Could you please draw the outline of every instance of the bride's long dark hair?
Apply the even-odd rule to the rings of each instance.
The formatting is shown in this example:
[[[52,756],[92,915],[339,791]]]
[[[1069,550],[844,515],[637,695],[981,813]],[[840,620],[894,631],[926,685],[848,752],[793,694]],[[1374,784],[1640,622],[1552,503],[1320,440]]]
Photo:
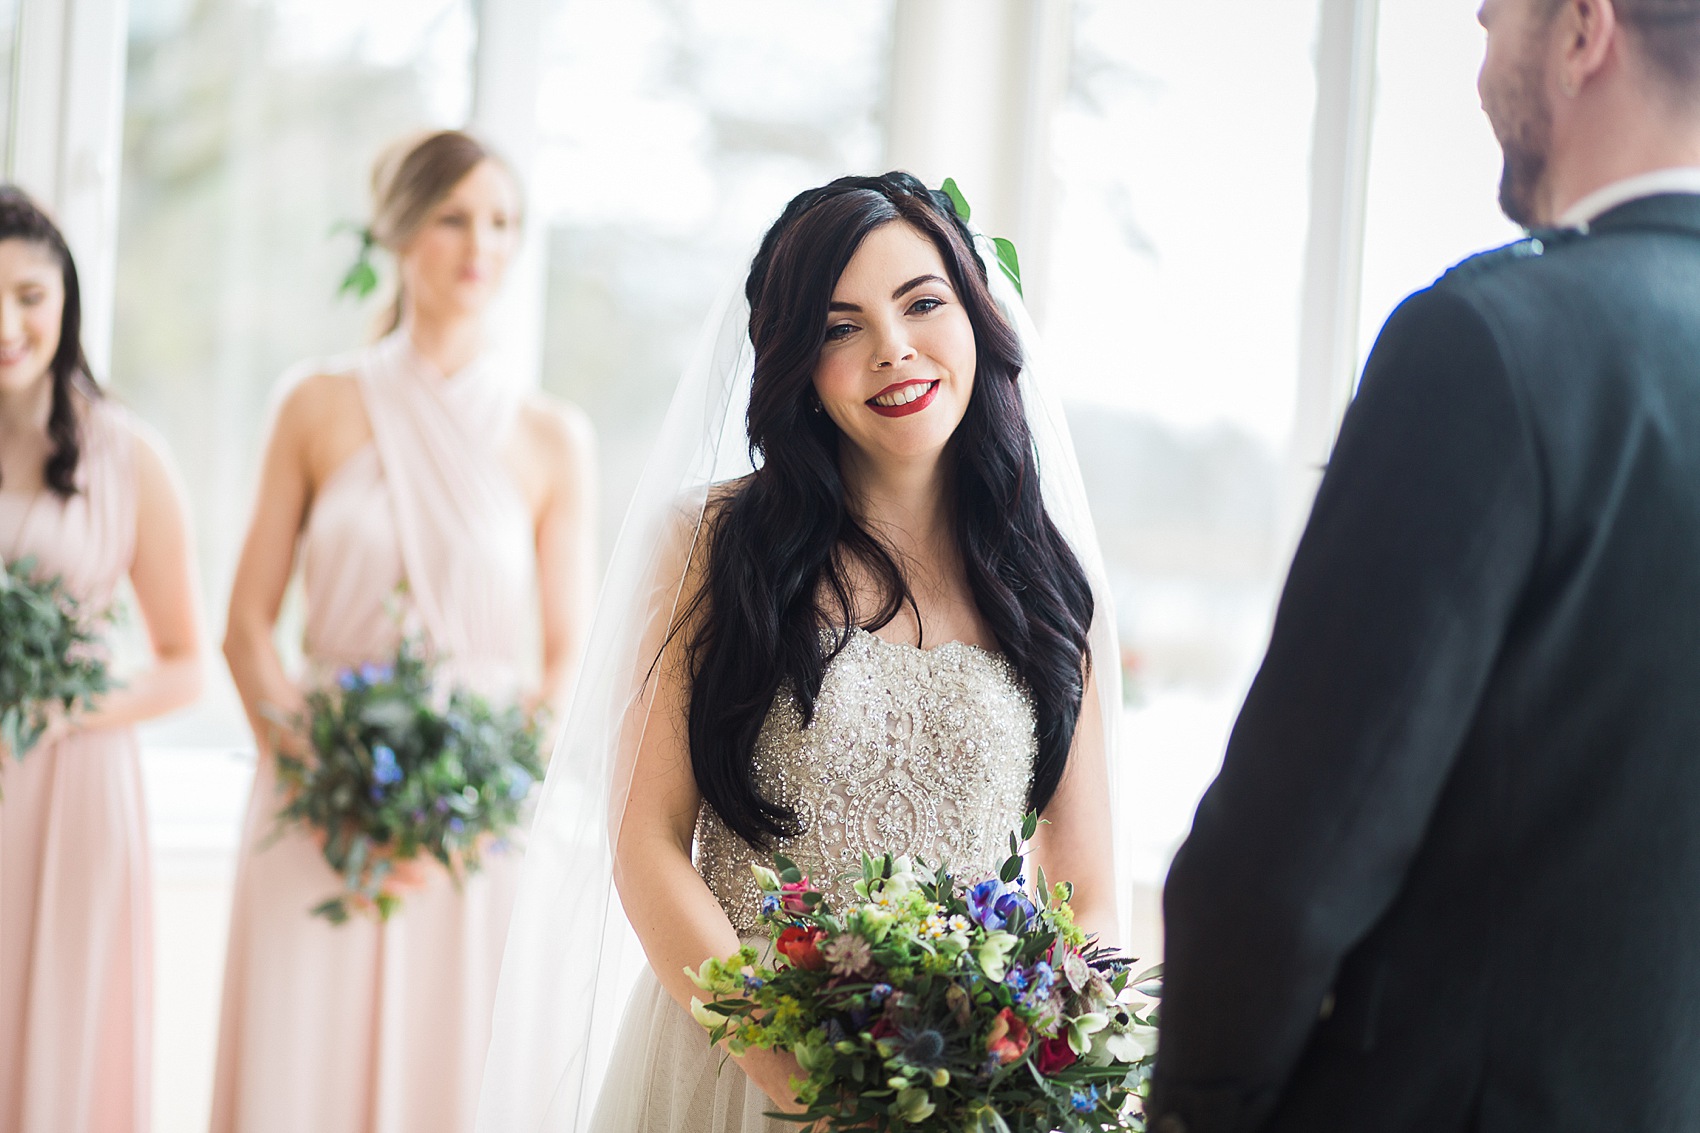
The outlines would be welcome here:
[[[978,363],[968,408],[947,449],[956,539],[977,608],[1034,698],[1039,739],[1029,805],[1043,812],[1060,782],[1081,708],[1093,598],[1085,572],[1043,506],[1036,457],[1016,383],[1022,366],[1018,337],[998,311],[969,233],[945,198],[906,173],[845,178],[796,196],[766,234],[746,282],[755,360],[747,431],[757,471],[711,512],[705,580],[697,598],[690,652],[689,745],[698,790],[731,830],[755,846],[799,831],[795,812],[762,796],[752,777],[751,758],[761,728],[779,689],[789,685],[810,722],[826,667],[844,647],[856,620],[851,567],[872,578],[884,600],[862,627],[878,630],[908,605],[920,616],[901,569],[889,550],[852,514],[838,460],[839,432],[828,416],[814,411],[813,384],[835,284],[862,241],[878,226],[903,221],[935,243],[974,329]]]

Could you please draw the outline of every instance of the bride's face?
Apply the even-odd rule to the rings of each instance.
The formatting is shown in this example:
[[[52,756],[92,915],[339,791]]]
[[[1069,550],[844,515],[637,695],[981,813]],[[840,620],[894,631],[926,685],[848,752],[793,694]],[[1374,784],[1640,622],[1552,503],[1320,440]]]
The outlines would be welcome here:
[[[814,387],[825,411],[852,445],[870,460],[907,462],[938,456],[967,412],[977,363],[973,326],[949,279],[948,271],[933,241],[900,220],[876,228],[863,240],[834,287]]]

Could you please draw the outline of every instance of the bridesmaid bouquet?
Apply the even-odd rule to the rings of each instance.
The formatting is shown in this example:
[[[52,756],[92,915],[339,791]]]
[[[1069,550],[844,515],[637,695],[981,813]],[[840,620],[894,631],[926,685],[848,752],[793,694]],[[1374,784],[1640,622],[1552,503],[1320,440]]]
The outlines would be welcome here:
[[[915,1130],[919,1133],[1048,1133],[1143,1128],[1138,1110],[1155,1055],[1155,998],[1160,992],[1160,968],[1134,976],[1125,957],[1098,946],[1074,923],[1069,884],[1024,886],[1022,843],[1036,831],[1037,817],[1029,814],[999,875],[962,888],[942,867],[932,872],[905,857],[864,858],[854,905],[835,912],[793,862],[776,854],[774,870],[754,867],[763,895],[762,913],[778,957],[768,966],[748,945],[728,960],[709,960],[691,977],[710,999],[692,1001],[693,1016],[734,1054],[757,1048],[791,1051],[807,1078],[792,1081],[807,1112],[786,1119],[833,1129]]]
[[[20,759],[46,732],[54,705],[69,713],[78,703],[87,705],[111,688],[111,683],[100,645],[100,636],[59,577],[35,578],[35,560],[27,557],[5,565],[0,574],[0,741]]]
[[[339,673],[334,686],[308,693],[306,730],[312,757],[278,754],[278,780],[287,800],[278,817],[279,825],[302,823],[322,838],[324,858],[342,879],[342,892],[315,906],[311,913],[342,924],[354,910],[371,910],[385,920],[401,905],[399,893],[429,858],[441,864],[457,882],[480,868],[483,851],[503,848],[502,837],[520,823],[524,801],[543,773],[538,722],[517,706],[498,709],[464,688],[453,689],[444,707],[435,692],[434,668],[414,642],[403,640],[392,665],[366,665]]]

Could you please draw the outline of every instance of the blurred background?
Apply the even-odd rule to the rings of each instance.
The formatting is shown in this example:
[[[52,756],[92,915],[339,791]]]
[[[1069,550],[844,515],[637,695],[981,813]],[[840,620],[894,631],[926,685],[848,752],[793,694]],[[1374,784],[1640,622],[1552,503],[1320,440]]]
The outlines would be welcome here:
[[[91,353],[102,380],[167,438],[191,495],[212,641],[222,636],[225,597],[252,496],[272,385],[287,366],[367,342],[378,312],[335,295],[368,212],[368,173],[379,148],[407,130],[470,124],[504,151],[527,183],[527,247],[505,293],[499,324],[545,388],[584,407],[600,434],[605,554],[686,354],[716,292],[745,269],[755,241],[791,194],[840,174],[907,167],[934,184],[956,177],[983,228],[1018,243],[1027,295],[1054,359],[1114,583],[1128,697],[1120,770],[1138,951],[1156,949],[1156,893],[1257,663],[1288,556],[1358,368],[1391,307],[1463,256],[1517,235],[1494,205],[1499,157],[1473,89],[1483,41],[1468,0],[361,0],[0,0],[0,139],[7,175],[55,206],[79,256]],[[158,894],[156,1128],[187,1133],[205,1125],[229,882],[253,756],[237,701],[221,666],[202,705],[144,733]]]

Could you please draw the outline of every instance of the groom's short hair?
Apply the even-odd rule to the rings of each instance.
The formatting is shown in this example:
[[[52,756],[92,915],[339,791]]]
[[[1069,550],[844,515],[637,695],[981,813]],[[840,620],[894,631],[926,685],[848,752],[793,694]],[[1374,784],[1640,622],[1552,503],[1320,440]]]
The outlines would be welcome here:
[[[1700,98],[1700,0],[1612,0],[1618,19],[1630,30],[1642,53],[1664,81],[1693,98]]]

